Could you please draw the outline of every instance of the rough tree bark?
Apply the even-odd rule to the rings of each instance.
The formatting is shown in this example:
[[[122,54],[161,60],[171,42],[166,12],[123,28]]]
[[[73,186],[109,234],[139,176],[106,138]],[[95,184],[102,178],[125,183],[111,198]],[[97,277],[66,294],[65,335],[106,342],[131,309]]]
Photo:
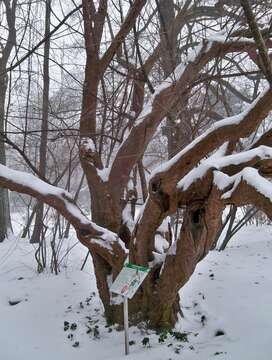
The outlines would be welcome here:
[[[108,321],[122,323],[119,299],[108,292],[110,285],[120,270],[129,252],[130,261],[152,268],[149,275],[134,298],[130,302],[131,321],[137,323],[146,319],[153,328],[168,328],[173,327],[180,311],[179,290],[189,279],[199,261],[205,257],[211,248],[221,227],[222,212],[227,205],[241,206],[251,203],[272,217],[271,184],[265,177],[271,177],[272,170],[271,134],[267,133],[260,137],[251,149],[235,148],[238,153],[230,154],[228,143],[236,145],[243,138],[249,137],[266,118],[272,109],[272,90],[268,88],[240,114],[219,121],[214,124],[162,166],[154,170],[149,181],[147,198],[133,230],[128,229],[123,213],[124,193],[134,168],[142,158],[149,143],[161,123],[177,105],[182,106],[188,99],[196,82],[201,80],[204,71],[209,65],[231,53],[249,53],[256,50],[256,45],[251,37],[240,37],[238,33],[204,39],[186,62],[177,66],[174,72],[155,91],[144,104],[145,84],[162,48],[161,42],[139,68],[126,62],[124,66],[131,80],[132,93],[130,119],[127,130],[113,156],[109,167],[105,167],[99,148],[99,137],[98,116],[98,105],[100,101],[100,84],[113,58],[122,63],[122,47],[127,36],[134,27],[139,15],[146,4],[144,0],[134,1],[108,47],[102,49],[101,40],[108,10],[107,0],[100,0],[96,7],[93,1],[83,0],[84,33],[87,57],[80,127],[80,160],[91,193],[92,221],[85,217],[75,203],[71,195],[30,175],[9,170],[0,164],[0,187],[28,194],[53,207],[74,226],[79,240],[87,247],[92,255],[99,293],[103,303]],[[184,220],[178,237],[165,252],[161,253],[156,249],[155,235],[166,216],[174,214],[179,207],[184,209]],[[187,11],[178,11],[172,26],[175,31],[179,32],[186,19],[201,16],[203,9],[191,8],[190,1],[186,1]],[[218,15],[218,7],[205,7],[205,11]],[[268,38],[267,45],[272,46]]]

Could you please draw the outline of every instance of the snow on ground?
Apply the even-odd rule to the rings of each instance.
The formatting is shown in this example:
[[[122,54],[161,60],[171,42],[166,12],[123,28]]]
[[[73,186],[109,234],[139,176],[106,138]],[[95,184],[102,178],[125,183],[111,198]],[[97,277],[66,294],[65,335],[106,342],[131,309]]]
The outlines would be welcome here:
[[[272,227],[257,227],[250,226],[241,231],[224,252],[213,251],[197,268],[191,280],[181,292],[184,317],[177,325],[177,331],[189,331],[188,342],[180,342],[169,335],[161,345],[158,341],[158,336],[152,332],[142,329],[130,328],[130,339],[136,342],[130,347],[131,353],[127,358],[133,360],[167,360],[172,359],[205,360],[209,359],[228,360],[270,360],[272,355],[271,344],[272,312],[272,283],[271,270],[272,248]],[[14,238],[0,244],[0,360],[7,360],[68,360],[76,358],[82,360],[99,359],[108,360],[125,359],[123,344],[124,331],[118,331],[113,327],[107,327],[102,316],[101,303],[96,293],[95,280],[89,259],[83,272],[79,270],[86,253],[85,248],[78,244],[69,255],[61,274],[56,276],[48,272],[37,275],[34,257],[34,248],[23,239]],[[149,338],[150,347],[144,347],[141,341],[145,338]],[[8,301],[15,302],[21,300],[19,304],[11,306]],[[216,333],[224,335],[215,336]],[[71,245],[74,240],[70,239]]]

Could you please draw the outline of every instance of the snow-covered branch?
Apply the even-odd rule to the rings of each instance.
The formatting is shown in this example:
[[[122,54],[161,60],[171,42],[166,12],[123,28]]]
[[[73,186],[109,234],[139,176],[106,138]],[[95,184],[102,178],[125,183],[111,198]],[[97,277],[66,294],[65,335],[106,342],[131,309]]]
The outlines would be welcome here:
[[[146,104],[136,120],[134,125],[120,146],[114,159],[113,158],[109,179],[111,184],[121,192],[128,180],[131,171],[136,162],[140,159],[157,128],[161,122],[177,103],[187,98],[187,96],[193,84],[198,78],[205,65],[215,58],[224,56],[227,53],[248,51],[253,48],[255,49],[255,45],[252,39],[227,38],[226,36],[216,36],[204,41],[200,46],[189,55],[186,63],[178,65],[173,74],[169,77],[159,86]],[[222,132],[219,127],[229,127],[234,124],[238,125],[240,119],[243,128],[242,116],[247,114],[243,113],[237,117],[225,120],[225,123],[221,123],[200,138],[205,141],[204,137],[209,134],[208,141],[215,145],[210,147],[213,150],[225,141],[231,134],[227,131],[227,136],[221,141],[209,141],[214,132]],[[175,169],[171,170],[172,166],[182,168],[189,162],[184,150],[162,169],[172,172],[170,176],[176,179],[181,178],[182,173],[177,174]],[[252,105],[259,109],[258,104],[264,108],[257,120],[263,119],[267,114],[270,109],[267,102],[271,101],[271,95],[268,91]],[[192,150],[197,144],[203,149],[189,168],[190,171],[200,159],[205,151],[206,145],[202,147],[203,143],[199,137],[191,146]],[[251,132],[257,125],[257,123],[251,126],[250,130],[242,132],[241,135]],[[193,151],[188,152],[189,148],[186,148],[190,160]],[[185,164],[183,160],[186,157]],[[251,117],[250,113],[247,117]]]
[[[221,190],[228,189],[233,186],[237,175],[240,180],[240,175],[241,169],[248,168],[248,166],[254,166],[267,175],[271,175],[272,163],[272,149],[266,146],[262,146],[232,155],[224,156],[224,148],[228,144],[224,144],[220,150],[192,170],[178,182],[175,190],[171,192],[168,198],[168,207],[167,214],[173,213],[179,206],[185,206],[196,199],[207,199],[214,185],[215,185]],[[152,242],[149,235],[158,228],[165,215],[156,202],[149,196],[143,210],[143,214],[137,224],[137,235],[137,245],[139,250],[145,246],[150,246],[150,253],[153,251]],[[143,255],[137,250],[138,256],[143,258]]]
[[[177,187],[179,189],[182,191],[188,190],[193,183],[197,180],[203,178],[210,169],[216,169],[221,171],[229,175],[233,175],[239,172],[246,167],[258,165],[262,159],[263,160],[272,161],[272,148],[265,146],[259,146],[259,147],[243,152],[221,157],[216,158],[212,156],[206,160],[205,160],[198,166],[191,171],[178,182]]]
[[[267,214],[266,215],[272,220],[272,185],[271,181],[267,180],[259,174],[258,170],[248,167],[236,175],[230,177],[225,174],[219,172],[215,172],[215,182],[219,189],[223,192],[222,198],[226,204],[234,204],[237,206],[241,206],[250,204],[255,206]]]
[[[149,187],[154,188],[154,184],[159,183],[160,185],[160,191],[164,191],[168,192],[174,189],[178,181],[186,176],[205,156],[213,151],[227,141],[234,141],[247,136],[251,134],[266,117],[272,109],[272,91],[268,88],[249,106],[241,113],[235,116],[229,117],[217,122],[205,132],[197,138],[170,160],[156,169],[152,174]]]
[[[70,193],[60,188],[51,185],[37,178],[31,174],[11,169],[5,166],[0,164],[0,187],[32,196],[41,201],[54,208],[73,225],[77,232],[80,241],[91,250],[98,251],[103,256],[107,258],[111,264],[122,264],[123,261],[126,255],[126,250],[123,243],[116,234],[104,228],[97,225],[88,219],[74,201]]]

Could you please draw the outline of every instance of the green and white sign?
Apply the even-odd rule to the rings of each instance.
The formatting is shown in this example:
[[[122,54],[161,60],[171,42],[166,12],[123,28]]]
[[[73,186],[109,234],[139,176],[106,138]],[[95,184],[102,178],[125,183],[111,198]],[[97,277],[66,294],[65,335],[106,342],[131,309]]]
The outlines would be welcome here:
[[[149,268],[142,266],[135,265],[130,263],[126,263],[121,271],[115,280],[110,289],[111,292],[121,295],[129,299],[131,299],[146,277],[149,272]]]
[[[124,325],[125,333],[125,354],[128,355],[129,353],[129,334],[128,311],[128,299],[131,299],[144,280],[148,274],[150,270],[149,268],[142,266],[135,265],[130,263],[125,263],[122,269],[115,280],[110,289],[110,291],[119,295],[123,296]]]

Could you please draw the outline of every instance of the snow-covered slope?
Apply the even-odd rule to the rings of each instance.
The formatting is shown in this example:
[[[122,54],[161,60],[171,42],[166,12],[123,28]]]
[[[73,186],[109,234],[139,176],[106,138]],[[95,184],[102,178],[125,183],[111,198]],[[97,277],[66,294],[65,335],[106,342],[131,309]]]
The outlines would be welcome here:
[[[192,279],[181,292],[184,317],[177,326],[177,331],[188,332],[188,342],[181,342],[170,335],[160,344],[158,335],[144,329],[130,328],[130,339],[136,343],[130,347],[131,353],[128,358],[132,360],[153,360],[184,359],[201,360],[214,359],[237,360],[270,360],[272,356],[271,338],[272,320],[272,275],[271,263],[272,255],[272,227],[247,227],[232,241],[231,246],[221,253],[214,251],[199,265]],[[112,360],[125,358],[123,346],[123,332],[107,326],[102,316],[102,305],[96,293],[95,281],[90,261],[86,264],[85,271],[79,271],[86,251],[79,243],[65,260],[66,266],[58,276],[47,273],[37,275],[34,257],[34,248],[21,239],[15,238],[0,244],[0,360],[71,360],[77,358],[81,360],[99,359]],[[143,346],[142,342],[143,338],[148,338],[150,346]],[[16,305],[9,305],[10,302],[21,301]]]

